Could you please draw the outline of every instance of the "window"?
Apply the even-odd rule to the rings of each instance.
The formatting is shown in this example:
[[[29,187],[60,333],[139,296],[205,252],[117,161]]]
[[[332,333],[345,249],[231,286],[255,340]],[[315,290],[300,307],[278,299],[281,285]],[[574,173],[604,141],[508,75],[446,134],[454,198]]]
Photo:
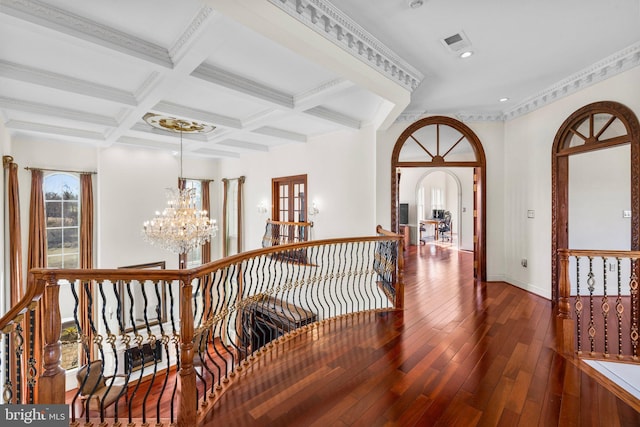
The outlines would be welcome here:
[[[80,181],[78,176],[64,173],[53,173],[44,177],[44,193],[47,247],[47,267],[54,268],[79,268],[79,245]]]
[[[202,204],[202,182],[199,180],[185,179],[185,189],[194,189],[195,201],[195,205],[196,209],[201,210],[203,209]],[[200,246],[195,248],[187,253],[186,268],[192,268],[198,266],[202,264],[202,247]],[[207,206],[207,212],[209,209]]]
[[[79,268],[80,252],[79,236],[80,214],[80,181],[79,176],[65,173],[53,173],[45,176],[43,188],[44,195],[47,247],[47,267],[54,268]],[[78,368],[80,347],[78,343],[78,329],[72,317],[72,307],[63,301],[72,301],[71,285],[78,292],[78,285],[63,281],[60,288],[60,298],[63,321],[61,335],[61,366],[68,370]]]

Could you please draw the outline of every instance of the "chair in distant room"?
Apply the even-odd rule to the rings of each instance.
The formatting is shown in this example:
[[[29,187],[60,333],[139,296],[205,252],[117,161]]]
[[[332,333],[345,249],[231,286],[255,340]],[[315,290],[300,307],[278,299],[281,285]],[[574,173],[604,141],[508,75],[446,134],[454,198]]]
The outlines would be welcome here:
[[[126,384],[112,384],[111,378],[116,377],[126,378],[126,375],[103,376],[103,361],[98,359],[91,362],[87,365],[82,366],[77,372],[76,377],[80,391],[79,396],[82,406],[81,418],[84,413],[87,401],[88,400],[90,410],[100,410],[101,407],[106,408],[123,397],[127,403],[128,397]]]
[[[443,216],[443,220],[439,226],[439,232],[440,240],[445,241],[451,241],[451,215],[450,211],[445,211]]]

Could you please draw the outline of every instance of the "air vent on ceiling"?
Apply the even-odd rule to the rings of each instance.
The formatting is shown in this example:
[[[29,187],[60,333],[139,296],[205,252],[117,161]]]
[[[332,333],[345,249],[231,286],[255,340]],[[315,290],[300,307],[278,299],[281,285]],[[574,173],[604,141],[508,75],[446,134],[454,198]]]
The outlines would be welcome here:
[[[471,46],[471,42],[464,33],[461,31],[448,37],[441,39],[441,43],[449,50],[454,53],[460,53],[461,51],[468,50]]]

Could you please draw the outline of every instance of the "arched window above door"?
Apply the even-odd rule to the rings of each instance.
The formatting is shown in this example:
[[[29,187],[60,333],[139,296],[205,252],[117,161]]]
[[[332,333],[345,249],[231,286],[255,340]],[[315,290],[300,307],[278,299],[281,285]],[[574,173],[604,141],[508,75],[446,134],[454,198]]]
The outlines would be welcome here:
[[[463,123],[451,118],[442,116],[434,116],[419,120],[408,127],[398,139],[392,158],[396,167],[453,166],[480,166],[484,161],[484,154],[477,136]]]
[[[600,103],[587,110],[580,109],[581,113],[566,122],[564,129],[564,133],[558,140],[556,151],[557,155],[568,155],[611,147],[617,145],[630,143],[632,138],[630,124],[616,109],[610,107],[615,103]]]

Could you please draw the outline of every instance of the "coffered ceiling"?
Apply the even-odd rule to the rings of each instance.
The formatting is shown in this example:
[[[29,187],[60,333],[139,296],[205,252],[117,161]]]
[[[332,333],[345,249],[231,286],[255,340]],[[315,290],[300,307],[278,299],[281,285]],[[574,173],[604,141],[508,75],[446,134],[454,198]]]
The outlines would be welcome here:
[[[239,157],[244,153],[263,152],[281,144],[304,144],[315,136],[370,125],[384,129],[396,120],[410,120],[427,113],[448,114],[462,119],[505,120],[640,63],[640,5],[638,0],[595,1],[577,0],[526,2],[425,0],[420,8],[410,8],[408,0],[232,0],[84,0],[0,0],[0,116],[12,137],[46,140],[59,139],[97,145],[124,144],[175,150],[178,143],[176,136],[151,127],[141,119],[149,112],[215,125],[213,133],[185,136],[185,153],[207,157]],[[442,40],[458,33],[474,55],[464,60]]]

